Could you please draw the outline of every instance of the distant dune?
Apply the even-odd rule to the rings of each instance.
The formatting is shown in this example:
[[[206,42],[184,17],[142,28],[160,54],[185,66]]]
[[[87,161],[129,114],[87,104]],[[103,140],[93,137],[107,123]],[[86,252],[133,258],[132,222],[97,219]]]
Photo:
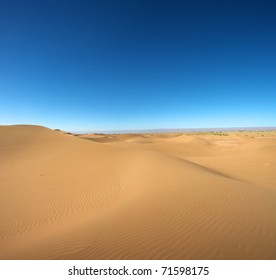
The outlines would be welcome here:
[[[272,131],[259,132],[199,133],[120,134],[88,134],[74,135],[37,126],[19,125],[21,126],[0,126],[0,259],[276,259],[276,133]]]

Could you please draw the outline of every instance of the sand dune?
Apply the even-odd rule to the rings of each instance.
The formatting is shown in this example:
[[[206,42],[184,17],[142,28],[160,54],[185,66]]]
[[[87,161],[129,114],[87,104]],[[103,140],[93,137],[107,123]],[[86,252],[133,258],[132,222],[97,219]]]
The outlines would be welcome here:
[[[0,126],[0,259],[276,259],[276,132],[248,132],[221,134],[183,134],[179,133],[165,134],[136,134],[112,135],[98,134],[74,135],[37,126]]]

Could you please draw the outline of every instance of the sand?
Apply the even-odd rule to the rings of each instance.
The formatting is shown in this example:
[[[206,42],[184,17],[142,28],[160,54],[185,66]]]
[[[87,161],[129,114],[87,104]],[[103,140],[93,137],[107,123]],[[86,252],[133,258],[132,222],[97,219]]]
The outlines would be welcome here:
[[[105,135],[98,134],[74,135],[37,126],[0,126],[0,259],[276,259],[276,132],[248,132],[181,134],[182,133]]]

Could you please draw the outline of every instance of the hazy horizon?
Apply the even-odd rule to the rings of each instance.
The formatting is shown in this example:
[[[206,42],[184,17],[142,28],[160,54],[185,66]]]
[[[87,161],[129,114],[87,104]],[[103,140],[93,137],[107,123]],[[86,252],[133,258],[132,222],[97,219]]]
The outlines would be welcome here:
[[[245,131],[265,131],[276,130],[276,126],[272,126],[274,127],[220,127],[198,128],[171,128],[143,129],[135,130],[131,129],[119,130],[108,130],[88,131],[90,130],[84,131],[69,131],[67,132],[84,134],[87,133],[107,133],[105,134],[116,133],[120,134],[127,133],[175,133],[173,132],[178,133],[184,132],[182,133],[188,132],[186,133],[193,132],[224,132]]]
[[[269,126],[251,127],[253,126],[247,127],[204,127],[206,128],[201,127],[197,127],[175,128],[161,128],[139,129],[135,129],[111,130],[65,130],[61,128],[44,126],[40,124],[14,123],[16,124],[0,124],[0,126],[32,126],[45,127],[54,130],[62,131],[77,134],[88,134],[90,133],[110,134],[139,133],[150,133],[148,134],[155,133],[179,133],[184,132],[182,133],[212,132],[210,133],[217,132],[234,132],[257,131],[261,132],[262,131],[272,131],[276,130],[276,126]]]
[[[8,125],[18,123],[36,124],[68,131],[109,131],[183,128],[249,127],[276,127],[276,80],[275,76],[276,50],[276,4],[272,1],[205,1],[201,0],[195,1],[127,1],[123,0],[85,1],[71,2],[63,0],[34,2],[28,1],[0,1],[1,32],[0,59],[0,95],[1,99],[0,112],[0,123]]]

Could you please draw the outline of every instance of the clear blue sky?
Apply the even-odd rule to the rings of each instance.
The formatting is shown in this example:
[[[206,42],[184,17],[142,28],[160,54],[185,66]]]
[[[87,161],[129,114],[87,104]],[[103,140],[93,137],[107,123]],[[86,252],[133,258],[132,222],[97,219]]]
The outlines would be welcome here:
[[[155,1],[149,0],[69,0],[25,1],[1,0],[0,5],[0,124],[14,124],[21,123],[36,124],[68,130],[104,130],[207,127],[276,126],[276,1],[258,0],[223,0],[180,0]]]

